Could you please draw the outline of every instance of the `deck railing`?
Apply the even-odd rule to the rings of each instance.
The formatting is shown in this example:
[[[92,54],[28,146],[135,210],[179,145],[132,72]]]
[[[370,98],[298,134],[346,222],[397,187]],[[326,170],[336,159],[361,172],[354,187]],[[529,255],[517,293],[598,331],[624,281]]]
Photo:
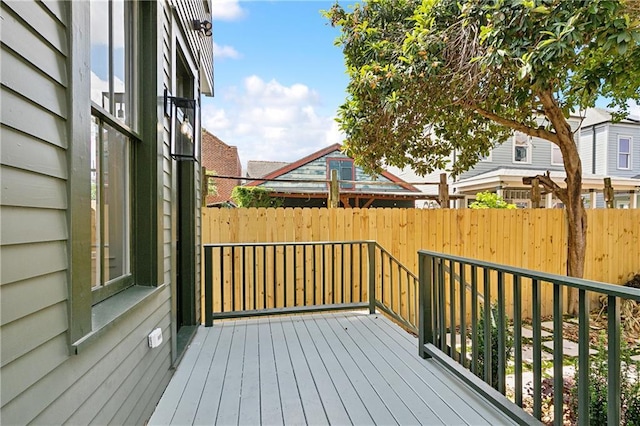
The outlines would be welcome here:
[[[514,397],[516,405],[523,406],[523,310],[530,307],[532,314],[530,325],[532,330],[533,416],[540,420],[542,415],[542,387],[543,373],[553,375],[553,389],[564,390],[563,373],[563,316],[568,289],[577,289],[579,300],[578,326],[579,344],[577,361],[578,375],[578,424],[589,424],[590,302],[593,293],[606,298],[608,377],[608,402],[607,406],[608,424],[619,425],[621,416],[621,356],[620,311],[621,299],[640,301],[640,290],[626,287],[543,273],[427,251],[419,251],[419,353],[423,358],[432,357],[439,358],[463,379],[473,386],[473,381],[467,380],[469,371],[480,376],[502,394],[506,391],[507,341],[513,338]],[[553,372],[543,371],[542,360],[543,352],[541,306],[542,292],[552,292],[553,304]],[[563,392],[553,392],[554,424],[562,424],[564,407]],[[492,353],[492,339],[484,337],[484,354],[479,354],[479,336],[492,336],[492,322],[497,325],[497,359]],[[526,292],[530,292],[532,306],[524,307],[521,299]],[[496,305],[495,314],[489,306],[480,307],[486,300]],[[483,331],[478,328],[481,309],[483,313]],[[492,363],[497,363],[497,378],[492,371]],[[487,386],[476,386],[482,394]],[[512,332],[504,325],[511,322]],[[484,370],[478,372],[481,362]]]
[[[241,243],[217,244],[204,244],[204,257],[205,325],[210,326],[215,319],[278,314],[351,309],[368,309],[373,313],[377,309],[386,313],[410,331],[417,333],[418,308],[417,303],[418,278],[382,247],[373,241],[338,241],[331,242]]]

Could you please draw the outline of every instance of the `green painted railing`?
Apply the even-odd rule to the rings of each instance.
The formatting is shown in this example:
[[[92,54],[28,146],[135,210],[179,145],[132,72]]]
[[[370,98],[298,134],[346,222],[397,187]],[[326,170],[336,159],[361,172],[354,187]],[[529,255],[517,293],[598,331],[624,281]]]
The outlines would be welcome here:
[[[572,288],[577,289],[579,297],[578,331],[579,345],[577,361],[578,375],[578,421],[581,426],[589,424],[589,360],[590,301],[593,293],[607,298],[608,401],[607,410],[609,425],[620,425],[621,409],[621,395],[620,384],[621,360],[620,311],[621,299],[640,301],[640,290],[625,287],[539,272],[426,251],[419,251],[419,354],[424,358],[432,357],[440,359],[464,380],[472,385],[468,371],[480,376],[504,395],[506,388],[506,361],[508,328],[497,326],[497,356],[492,356],[491,344],[484,344],[484,370],[478,373],[480,355],[478,351],[480,310],[479,306],[484,300],[497,304],[497,318],[493,317],[491,309],[483,309],[484,336],[492,336],[491,324],[505,324],[507,320],[507,309],[511,310],[513,333],[514,381],[515,404],[523,406],[523,311],[530,309],[531,315],[533,362],[533,416],[540,420],[542,415],[542,342],[541,295],[543,291],[552,291],[554,307],[553,324],[553,389],[564,389],[563,374],[563,312],[565,292]],[[563,392],[554,392],[554,424],[562,424],[564,407]],[[492,363],[497,363],[497,378],[492,377]],[[491,399],[483,384],[476,389]],[[523,295],[528,302],[532,306],[523,306]],[[458,332],[461,338],[458,346],[456,336]],[[468,338],[471,342],[471,349],[467,343]]]
[[[334,310],[367,309],[372,313],[378,309],[391,317],[410,331],[417,333],[418,308],[417,303],[418,278],[382,247],[373,241],[338,241],[332,242],[236,243],[220,244],[207,244],[203,246],[205,308],[205,325],[210,327],[215,319]]]

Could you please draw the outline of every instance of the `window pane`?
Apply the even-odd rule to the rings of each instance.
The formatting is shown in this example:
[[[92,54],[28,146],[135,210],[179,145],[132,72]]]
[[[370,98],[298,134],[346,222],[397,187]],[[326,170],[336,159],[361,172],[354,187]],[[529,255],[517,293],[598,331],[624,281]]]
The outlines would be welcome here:
[[[99,176],[101,172],[99,168],[100,146],[99,140],[100,136],[100,130],[98,120],[92,116],[91,133],[91,153],[90,166],[91,174],[90,178],[91,184],[91,203],[90,205],[91,213],[91,288],[101,285],[100,272],[100,248],[101,243],[100,238],[100,204],[99,200],[102,192],[100,187]]]
[[[135,128],[133,124],[131,110],[131,83],[133,75],[132,30],[133,17],[132,12],[133,3],[122,0],[93,0],[90,7],[91,11],[91,100],[100,106],[122,122]]]
[[[619,162],[618,167],[622,169],[626,169],[630,168],[629,161],[630,155],[628,154],[619,154]]]
[[[620,138],[619,141],[619,152],[622,153],[630,153],[630,139],[626,138]]]
[[[104,216],[103,221],[103,263],[104,267],[103,276],[104,282],[120,277],[129,273],[129,176],[130,169],[128,150],[128,138],[109,127],[105,126],[107,130],[102,152],[103,158],[103,170],[102,183],[103,195],[102,199]]]
[[[97,1],[93,0],[90,5],[91,68],[91,100],[102,107],[108,110],[109,104],[109,21],[109,5],[108,1]]]
[[[515,149],[515,161],[518,162],[526,162],[527,160],[527,148],[523,147],[516,146]]]

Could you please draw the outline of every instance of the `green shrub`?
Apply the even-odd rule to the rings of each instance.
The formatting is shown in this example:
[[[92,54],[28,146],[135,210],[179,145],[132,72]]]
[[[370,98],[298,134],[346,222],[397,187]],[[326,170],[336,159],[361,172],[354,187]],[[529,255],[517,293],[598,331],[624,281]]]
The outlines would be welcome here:
[[[607,424],[607,419],[608,363],[606,340],[604,333],[599,336],[596,355],[590,357],[589,376],[589,407],[590,425],[596,425]],[[621,372],[619,381],[621,393],[621,420],[623,425],[640,425],[640,382],[638,378],[640,363],[631,360],[631,351],[626,341],[623,338],[621,346]],[[570,403],[573,412],[578,414],[578,388],[579,382],[578,371],[576,367],[574,378],[576,385],[571,392]]]
[[[498,318],[498,308],[497,304],[492,304],[490,317],[491,319],[491,334],[490,338],[491,350],[491,386],[498,389],[498,354],[500,349],[498,346],[498,333],[499,329]],[[484,380],[484,365],[485,357],[484,350],[485,346],[484,313],[484,305],[480,305],[480,317],[478,323],[478,363],[477,376]],[[505,366],[511,358],[513,345],[513,336],[508,327],[508,320],[506,314],[504,322],[501,326],[505,333],[505,346],[504,350],[505,356]]]
[[[517,209],[516,205],[508,203],[499,195],[495,193],[487,192],[481,192],[476,194],[476,200],[469,205],[469,208],[474,209],[487,209],[491,208],[508,209]]]
[[[261,187],[250,187],[238,186],[233,189],[231,197],[238,207],[257,207],[255,208],[263,207],[267,208],[272,207],[278,207],[282,206],[283,202],[282,198],[275,197],[271,196],[272,189]]]

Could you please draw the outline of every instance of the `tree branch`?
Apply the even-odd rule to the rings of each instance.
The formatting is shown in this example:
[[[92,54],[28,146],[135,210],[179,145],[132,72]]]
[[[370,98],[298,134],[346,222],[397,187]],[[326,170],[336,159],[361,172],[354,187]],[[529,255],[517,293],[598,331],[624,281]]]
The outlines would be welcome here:
[[[553,193],[558,198],[566,205],[568,202],[568,194],[566,188],[561,187],[551,179],[549,170],[545,175],[537,175],[530,178],[537,178],[540,184],[548,191]]]
[[[542,128],[532,128],[514,120],[507,119],[496,114],[479,107],[471,102],[460,102],[463,106],[473,110],[482,116],[504,126],[526,134],[530,136],[533,136],[548,140],[557,145],[559,145],[559,140],[556,134]]]

